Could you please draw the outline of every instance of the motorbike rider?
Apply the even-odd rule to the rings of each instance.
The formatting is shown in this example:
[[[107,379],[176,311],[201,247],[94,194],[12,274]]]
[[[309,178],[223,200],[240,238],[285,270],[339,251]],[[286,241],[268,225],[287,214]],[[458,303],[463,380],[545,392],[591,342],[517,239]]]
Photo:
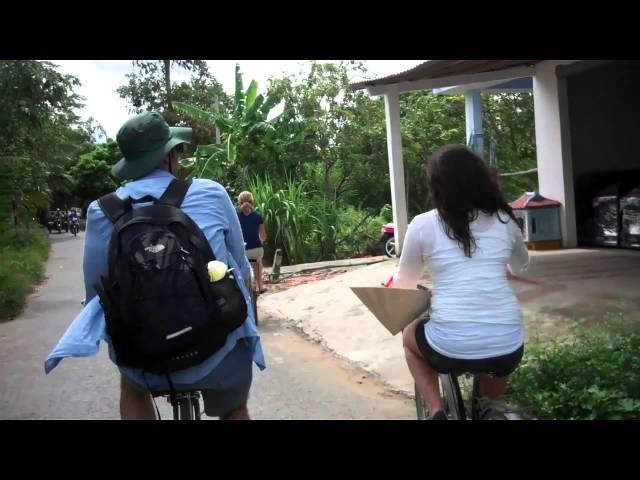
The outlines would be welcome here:
[[[68,212],[68,216],[69,228],[72,229],[72,233],[76,234],[79,230],[79,218],[76,209],[72,209]],[[75,227],[76,231],[74,233],[73,230]]]
[[[55,226],[57,226],[58,222],[59,222],[62,227],[64,224],[66,215],[62,212],[60,208],[56,208],[55,212],[53,217]]]

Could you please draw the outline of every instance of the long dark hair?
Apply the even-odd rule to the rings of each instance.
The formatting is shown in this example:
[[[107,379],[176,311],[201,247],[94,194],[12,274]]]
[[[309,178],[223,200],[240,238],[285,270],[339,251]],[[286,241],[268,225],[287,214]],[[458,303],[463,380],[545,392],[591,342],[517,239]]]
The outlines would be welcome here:
[[[508,223],[500,218],[499,211],[505,213],[518,224],[511,208],[505,199],[496,179],[482,158],[464,146],[458,145],[448,145],[436,151],[428,161],[427,170],[432,201],[437,209],[447,236],[458,243],[467,257],[471,257],[477,246],[468,224],[478,218],[479,212],[493,215],[498,213],[498,219],[503,223]]]

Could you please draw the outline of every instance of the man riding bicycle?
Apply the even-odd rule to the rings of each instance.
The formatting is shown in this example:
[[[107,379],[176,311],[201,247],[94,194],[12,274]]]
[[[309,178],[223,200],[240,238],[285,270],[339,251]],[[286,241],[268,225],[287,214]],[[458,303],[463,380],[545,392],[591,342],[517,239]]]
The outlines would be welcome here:
[[[252,379],[252,363],[265,368],[263,353],[244,279],[250,276],[250,267],[246,259],[241,228],[235,210],[225,189],[213,180],[197,179],[190,183],[175,180],[182,144],[191,142],[191,128],[170,127],[158,112],[149,112],[134,117],[124,124],[117,135],[117,142],[124,156],[112,169],[112,174],[121,180],[131,180],[111,195],[92,202],[88,208],[83,269],[86,294],[86,306],[71,325],[47,360],[45,367],[48,374],[63,357],[95,355],[101,338],[108,342],[110,358],[119,366],[121,377],[120,413],[122,419],[156,419],[150,392],[167,391],[202,390],[206,415],[229,419],[249,419],[247,402]],[[170,304],[160,295],[143,304],[133,303],[130,309],[121,307],[122,296],[138,298],[123,287],[119,295],[113,295],[111,277],[136,259],[141,261],[130,275],[147,275],[152,283],[156,270],[175,279],[180,293]],[[128,323],[134,312],[153,312],[146,316],[138,314],[135,320],[155,328],[154,319],[164,324],[173,320],[190,321],[179,316],[190,309],[202,313],[186,329],[172,326],[166,337],[166,344],[142,345],[150,351],[154,351],[162,362],[142,362],[127,351],[127,343],[134,340],[120,333],[133,331]],[[226,276],[232,288],[239,289],[247,314],[225,331],[225,317],[215,318],[218,324],[209,324],[209,317],[221,316],[228,305],[234,305],[230,299],[214,295],[201,281],[207,266],[194,260],[194,250],[204,251],[207,257],[225,263],[232,274]],[[117,255],[125,255],[121,247],[114,248],[112,233],[154,220],[156,226],[125,244],[133,250],[140,241],[142,247],[129,262],[118,263]],[[195,342],[202,340],[202,334],[182,344],[182,355],[172,355],[171,344],[188,337],[199,328],[217,342],[194,349]],[[153,286],[132,282],[138,296],[153,294]],[[152,218],[153,214],[137,216],[136,212],[174,212],[169,218]],[[170,282],[161,281],[157,288],[170,288]],[[176,254],[162,257],[174,247]],[[176,365],[189,365],[176,371]]]

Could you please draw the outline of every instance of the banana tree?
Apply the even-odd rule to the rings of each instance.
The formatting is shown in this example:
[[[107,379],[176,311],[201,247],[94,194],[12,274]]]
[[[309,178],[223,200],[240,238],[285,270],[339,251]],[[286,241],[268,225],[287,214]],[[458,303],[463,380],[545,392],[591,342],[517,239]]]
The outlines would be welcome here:
[[[262,138],[265,134],[276,131],[273,124],[281,115],[269,119],[269,114],[279,103],[277,97],[258,94],[258,83],[253,79],[245,92],[239,65],[236,64],[234,105],[231,115],[227,116],[215,111],[210,112],[182,102],[171,102],[175,111],[185,115],[209,128],[217,128],[221,131],[222,144],[199,145],[195,151],[193,157],[183,160],[183,165],[192,169],[191,176],[209,178],[219,175],[223,169],[231,169],[241,165],[238,158],[238,146],[242,141],[254,137]]]

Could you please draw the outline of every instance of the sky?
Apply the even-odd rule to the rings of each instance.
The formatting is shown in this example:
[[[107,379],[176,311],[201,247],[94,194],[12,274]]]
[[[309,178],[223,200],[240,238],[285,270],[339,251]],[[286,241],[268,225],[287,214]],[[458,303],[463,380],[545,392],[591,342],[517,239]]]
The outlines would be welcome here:
[[[59,65],[62,72],[75,75],[83,85],[77,90],[85,99],[85,108],[78,112],[83,119],[92,117],[100,123],[109,137],[114,138],[121,125],[132,115],[128,110],[126,102],[117,95],[116,89],[126,82],[125,75],[132,70],[132,60],[56,60],[51,62]],[[227,93],[232,94],[235,87],[235,64],[239,62],[245,85],[254,78],[258,83],[260,92],[266,88],[268,78],[283,73],[295,74],[300,71],[304,61],[300,60],[207,60],[210,71],[223,86]],[[365,60],[371,78],[395,74],[413,67],[425,60]],[[172,75],[172,80],[188,80],[189,74],[176,70]]]

